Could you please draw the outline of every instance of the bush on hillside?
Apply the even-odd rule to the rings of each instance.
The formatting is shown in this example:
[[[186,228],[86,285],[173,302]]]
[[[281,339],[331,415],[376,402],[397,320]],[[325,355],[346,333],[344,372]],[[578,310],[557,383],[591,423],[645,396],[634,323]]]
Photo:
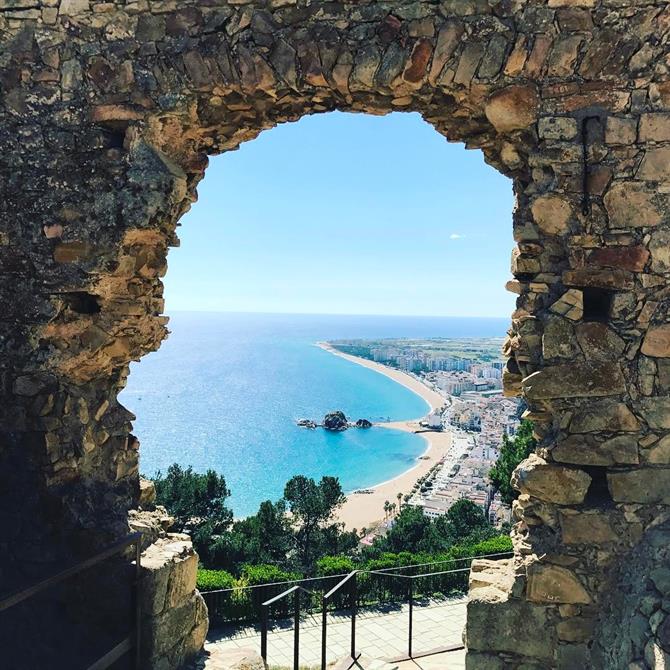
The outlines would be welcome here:
[[[211,591],[225,589],[233,589],[236,585],[236,581],[234,576],[228,572],[223,570],[217,570],[199,569],[197,573],[197,588],[201,591]]]

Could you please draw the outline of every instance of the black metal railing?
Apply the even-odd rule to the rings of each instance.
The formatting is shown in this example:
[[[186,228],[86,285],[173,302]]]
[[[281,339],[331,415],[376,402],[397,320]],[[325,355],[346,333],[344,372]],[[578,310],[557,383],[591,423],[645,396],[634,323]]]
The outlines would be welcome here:
[[[295,585],[282,593],[262,603],[261,630],[261,656],[267,667],[268,614],[269,609],[272,605],[285,599],[293,594],[293,669],[299,670],[299,661],[300,615],[301,611],[300,604],[300,598],[301,592],[313,596],[313,592],[299,585]],[[325,665],[323,665],[321,670],[325,670]]]
[[[325,670],[327,664],[328,614],[334,604],[339,611],[350,611],[350,664],[354,664],[360,655],[356,640],[357,616],[360,609],[386,603],[408,603],[407,632],[407,653],[390,660],[395,662],[464,648],[462,643],[417,651],[415,647],[415,606],[418,598],[431,598],[440,593],[462,593],[466,591],[471,564],[461,567],[425,572],[426,568],[430,568],[461,563],[479,558],[500,559],[511,556],[512,552],[499,553],[420,564],[385,568],[377,570],[355,570],[350,573],[321,578],[315,578],[241,588],[255,591],[253,601],[265,597],[260,603],[261,656],[266,664],[268,659],[268,641],[270,612],[273,607],[277,615],[286,617],[291,613],[293,633],[293,670],[299,670],[300,652],[300,618],[303,613],[321,613],[321,669]],[[267,597],[272,590],[277,591],[281,586],[285,589],[275,595]],[[336,579],[335,583],[327,591],[325,584]],[[206,598],[217,591],[203,594]]]
[[[306,613],[318,614],[322,608],[321,594],[328,592],[350,573],[339,573],[334,575],[308,578],[248,586],[244,585],[201,592],[208,607],[211,626],[260,622],[262,603],[296,584],[301,585],[314,595],[307,597],[304,591],[301,595],[301,610]],[[418,583],[416,595],[420,596],[425,594],[449,596],[467,590],[467,573],[444,571],[447,566],[461,567],[476,558],[487,558],[494,559],[509,556],[511,552],[500,552],[489,554],[448,559],[418,564],[372,569],[376,573],[389,573],[400,572],[420,573],[427,577],[429,572],[439,575],[431,579],[425,579]],[[367,576],[372,570],[358,570],[357,605],[358,609],[396,602],[406,598],[406,590],[396,580],[383,580]],[[272,618],[287,618],[291,613],[287,600],[281,600],[273,606]],[[348,609],[349,598],[339,592],[331,604],[335,608]]]
[[[327,634],[327,623],[328,609],[329,605],[345,586],[349,587],[350,610],[351,614],[350,643],[350,660],[352,664],[356,662],[360,656],[356,649],[356,637],[357,597],[358,590],[357,583],[358,571],[354,571],[345,577],[327,593],[323,595],[322,604],[322,628],[321,651],[321,669],[325,670],[326,664]]]
[[[74,565],[28,587],[15,592],[5,597],[0,600],[0,613],[20,604],[60,584],[94,566],[123,552],[129,547],[134,545],[135,551],[135,578],[133,582],[133,625],[129,635],[115,645],[91,664],[87,666],[87,670],[104,670],[110,667],[127,654],[134,652],[133,664],[136,670],[141,670],[141,544],[142,534],[138,532],[128,536],[123,540],[81,562]]]
[[[372,571],[368,574],[377,575],[386,579],[399,579],[403,584],[402,589],[406,591],[408,607],[407,650],[407,655],[398,657],[390,660],[395,662],[443,652],[452,651],[463,648],[462,644],[446,646],[435,649],[424,650],[418,654],[414,653],[414,611],[416,586],[417,580],[430,579],[438,577],[462,575],[467,579],[471,569],[469,566],[464,568],[415,575],[395,574],[387,572]]]

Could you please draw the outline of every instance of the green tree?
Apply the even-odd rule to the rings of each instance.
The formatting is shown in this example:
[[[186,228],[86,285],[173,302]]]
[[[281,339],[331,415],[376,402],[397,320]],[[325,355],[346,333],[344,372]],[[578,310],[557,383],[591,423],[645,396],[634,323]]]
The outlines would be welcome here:
[[[285,486],[284,497],[292,516],[297,564],[307,573],[311,572],[318,555],[332,552],[326,550],[342,529],[342,524],[332,523],[335,512],[346,500],[339,481],[336,477],[324,476],[317,485],[314,479],[299,475],[290,479]]]
[[[419,546],[431,524],[430,519],[424,515],[422,508],[406,505],[395,519],[393,525],[385,536],[376,540],[374,544],[376,549],[382,552],[390,552],[397,553],[402,551],[419,552]]]
[[[292,534],[290,522],[286,515],[286,503],[281,500],[276,503],[266,501],[261,504],[256,514],[234,523],[229,532],[213,538],[206,550],[200,552],[201,561],[205,564],[238,572],[241,565],[248,564],[270,564],[282,567],[288,567],[288,556],[292,547]]]
[[[529,421],[522,421],[518,430],[512,439],[504,434],[503,441],[497,461],[489,473],[489,478],[492,484],[500,493],[503,501],[510,505],[519,495],[511,485],[511,477],[515,468],[534,451],[537,443],[533,436],[533,424]]]
[[[210,535],[222,533],[229,527],[232,520],[232,512],[225,504],[230,492],[227,487],[224,477],[211,470],[203,474],[194,472],[191,466],[183,470],[177,463],[169,467],[165,476],[159,472],[154,479],[157,504],[164,505],[175,520],[175,526],[178,531],[191,531],[195,535],[204,532]]]
[[[454,540],[457,541],[467,538],[478,531],[491,526],[486,519],[484,511],[481,506],[468,499],[463,498],[455,502],[449,509],[444,517],[449,529],[449,533]]]

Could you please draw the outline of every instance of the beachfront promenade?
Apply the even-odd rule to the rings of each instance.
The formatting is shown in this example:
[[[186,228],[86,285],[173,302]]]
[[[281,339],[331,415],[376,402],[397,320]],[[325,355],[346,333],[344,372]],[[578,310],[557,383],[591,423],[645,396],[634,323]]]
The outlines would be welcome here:
[[[377,424],[382,427],[420,434],[426,441],[426,450],[412,467],[394,479],[368,488],[364,491],[350,493],[346,502],[337,513],[338,518],[348,530],[365,528],[374,532],[380,527],[385,501],[395,501],[399,493],[404,496],[412,491],[419,479],[424,478],[437,464],[426,491],[414,491],[408,504],[422,507],[426,515],[432,518],[445,513],[453,503],[461,498],[467,498],[487,508],[492,521],[498,523],[509,519],[509,510],[490,489],[488,473],[498,457],[498,450],[505,433],[512,434],[519,423],[516,403],[502,396],[473,395],[461,398],[446,393],[429,380],[369,359],[344,353],[328,344],[318,343],[321,348],[344,359],[377,372],[406,387],[421,397],[431,409],[442,408],[442,430],[431,430],[420,424],[421,419]],[[477,426],[464,425],[468,418]]]
[[[338,512],[338,518],[348,530],[355,529],[368,528],[383,518],[383,507],[386,500],[395,501],[397,493],[408,494],[418,479],[426,474],[433,466],[442,461],[455,463],[462,454],[455,451],[450,431],[427,431],[421,428],[418,422],[423,417],[418,417],[414,420],[393,422],[381,425],[387,428],[420,434],[426,441],[426,451],[413,467],[391,480],[368,488],[369,494],[350,494],[347,501]],[[406,373],[369,360],[343,353],[324,343],[319,343],[320,347],[335,355],[379,373],[406,387],[421,397],[432,410],[443,406],[446,401],[444,397],[413,376]]]
[[[359,612],[357,620],[357,648],[369,659],[389,661],[406,656],[408,640],[408,605]],[[445,647],[461,645],[466,615],[466,597],[414,604],[413,646],[415,655]],[[208,657],[203,666],[207,670],[219,670],[224,658],[229,658],[240,650],[260,651],[260,631],[257,626],[239,627],[231,626],[210,631],[205,649]],[[270,629],[268,640],[268,662],[271,667],[290,668],[293,662],[293,620],[282,620]],[[307,668],[320,668],[321,650],[321,615],[305,615],[300,625],[300,663]],[[350,636],[350,619],[348,611],[328,615],[327,638],[327,659],[329,663],[346,656],[349,652]],[[464,670],[464,653],[456,651],[423,660],[426,669],[435,667],[444,670]],[[400,670],[409,669],[417,670],[423,666],[420,661],[390,664]]]

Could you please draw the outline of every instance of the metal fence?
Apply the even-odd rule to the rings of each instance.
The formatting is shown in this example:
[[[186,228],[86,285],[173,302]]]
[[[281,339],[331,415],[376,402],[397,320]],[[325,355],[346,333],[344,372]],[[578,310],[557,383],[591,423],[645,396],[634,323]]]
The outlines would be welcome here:
[[[49,591],[91,568],[122,553],[130,546],[134,546],[135,563],[134,578],[132,585],[133,612],[131,618],[131,628],[129,634],[101,655],[96,654],[97,660],[85,665],[86,670],[105,670],[124,657],[132,653],[132,666],[137,670],[141,669],[141,579],[141,544],[142,534],[134,533],[112,546],[58,573],[0,599],[0,614],[24,603],[29,603],[34,598]],[[67,659],[60,659],[61,662],[67,663]]]
[[[462,648],[462,645],[419,650],[415,650],[415,607],[418,601],[433,600],[466,592],[472,560],[476,558],[500,559],[512,556],[511,551],[493,554],[375,570],[357,570],[346,574],[206,592],[202,593],[210,609],[210,621],[226,621],[225,614],[229,615],[228,622],[234,621],[239,612],[227,609],[231,604],[229,599],[235,598],[238,604],[246,601],[251,610],[246,612],[246,621],[260,624],[261,642],[260,654],[267,663],[270,628],[270,620],[292,619],[293,635],[293,669],[298,670],[300,654],[300,632],[301,616],[305,614],[320,614],[321,626],[321,668],[325,670],[328,633],[328,614],[335,611],[348,613],[350,620],[350,638],[349,661],[352,665],[360,655],[356,642],[357,615],[361,609],[393,604],[408,605],[406,655],[393,659],[395,661]]]

